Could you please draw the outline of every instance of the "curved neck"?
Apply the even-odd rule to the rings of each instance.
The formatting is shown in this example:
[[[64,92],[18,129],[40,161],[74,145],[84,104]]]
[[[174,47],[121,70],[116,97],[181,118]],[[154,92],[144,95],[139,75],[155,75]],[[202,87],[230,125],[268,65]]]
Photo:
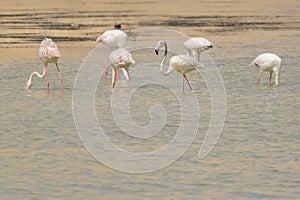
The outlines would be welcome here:
[[[165,50],[164,56],[160,65],[160,69],[163,74],[166,75],[170,74],[172,70],[173,69],[169,67],[167,71],[164,71],[163,67],[164,69],[164,63],[166,59],[167,55],[167,46],[166,42],[164,42]]]
[[[44,73],[40,74],[39,73],[35,71],[31,73],[30,78],[31,80],[33,76],[33,75],[37,75],[39,78],[43,78],[44,77],[46,72],[45,71],[45,67],[43,67],[43,72]]]
[[[162,60],[160,67],[160,71],[165,75],[167,75],[171,73],[172,69],[172,68],[169,67],[167,71],[164,71],[164,64],[166,57],[166,55],[165,55]]]

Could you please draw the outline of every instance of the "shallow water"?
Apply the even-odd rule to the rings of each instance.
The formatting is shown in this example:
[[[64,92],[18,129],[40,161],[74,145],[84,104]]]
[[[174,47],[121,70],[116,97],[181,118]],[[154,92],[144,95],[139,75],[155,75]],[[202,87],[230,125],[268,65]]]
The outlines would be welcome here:
[[[300,93],[299,66],[299,16],[300,4],[296,1],[224,1],[197,1],[191,0],[184,3],[177,1],[172,3],[156,1],[129,1],[125,4],[119,1],[109,1],[100,3],[75,1],[71,4],[66,1],[54,1],[50,4],[32,1],[1,1],[0,68],[1,98],[1,121],[0,146],[1,151],[0,178],[0,199],[184,199],[296,199],[299,195],[299,163],[299,101]],[[115,122],[111,110],[111,95],[119,95],[132,93],[127,82],[122,79],[119,93],[110,89],[110,76],[107,81],[99,80],[95,93],[95,113],[107,137],[118,146],[132,152],[151,152],[166,145],[174,136],[180,124],[180,108],[176,97],[197,97],[201,116],[196,137],[187,151],[174,163],[162,169],[148,173],[136,174],[121,172],[104,165],[91,155],[81,141],[77,132],[72,111],[72,99],[74,83],[81,65],[90,52],[97,51],[95,40],[100,33],[113,27],[115,23],[121,23],[124,31],[129,32],[137,28],[158,26],[162,29],[167,28],[192,36],[206,37],[213,42],[215,47],[208,52],[220,71],[226,92],[226,119],[222,133],[216,145],[209,155],[203,159],[198,159],[198,153],[210,121],[210,97],[203,79],[196,77],[194,72],[189,74],[195,93],[181,91],[181,78],[175,71],[169,77],[159,76],[159,66],[144,67],[145,75],[158,72],[157,81],[171,80],[175,87],[173,91],[154,83],[138,88],[131,97],[129,107],[133,120],[139,125],[147,125],[149,121],[148,111],[152,104],[162,104],[168,115],[164,128],[156,135],[149,139],[134,138],[124,134]],[[55,38],[63,55],[59,61],[66,88],[62,93],[55,67],[50,65],[50,91],[47,93],[45,80],[35,78],[31,92],[26,92],[24,88],[27,78],[33,70],[42,71],[42,66],[37,56],[37,48],[44,35]],[[279,87],[267,85],[267,73],[262,77],[259,87],[254,84],[258,70],[247,65],[258,55],[265,52],[277,53],[282,59],[282,70]],[[140,71],[139,64],[144,62],[159,63],[161,57],[151,56],[151,48],[146,50],[133,52],[137,63],[131,70],[134,90],[146,77]],[[141,36],[129,34],[132,41],[150,47],[153,41],[147,41],[147,35]],[[71,24],[80,24],[78,30]],[[170,39],[170,43],[179,42],[175,39]]]

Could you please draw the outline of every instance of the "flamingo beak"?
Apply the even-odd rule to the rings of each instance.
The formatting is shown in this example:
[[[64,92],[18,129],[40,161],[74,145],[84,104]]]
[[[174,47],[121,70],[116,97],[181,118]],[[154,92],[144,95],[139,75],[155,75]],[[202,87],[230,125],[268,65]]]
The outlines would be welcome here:
[[[155,51],[156,55],[158,55],[158,50],[156,48]]]

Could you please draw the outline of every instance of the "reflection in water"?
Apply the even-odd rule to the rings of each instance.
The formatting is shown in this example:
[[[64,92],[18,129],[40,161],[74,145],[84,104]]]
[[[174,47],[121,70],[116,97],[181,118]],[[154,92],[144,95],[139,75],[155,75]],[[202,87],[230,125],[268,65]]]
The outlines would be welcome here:
[[[262,5],[261,1],[197,1],[191,0],[173,3],[153,1],[140,2],[131,0],[126,3],[106,1],[99,3],[84,3],[75,1],[71,4],[60,0],[60,4],[53,3],[47,7],[41,2],[27,2],[21,4],[4,0],[1,7],[0,61],[1,103],[0,112],[1,127],[0,140],[1,158],[0,171],[1,183],[0,192],[2,199],[192,199],[256,199],[260,198],[275,199],[296,199],[299,195],[299,84],[299,33],[299,20],[298,1],[267,1]],[[189,150],[173,164],[156,172],[137,175],[119,172],[103,165],[93,158],[84,147],[76,131],[72,113],[72,95],[73,83],[82,61],[97,44],[95,40],[100,33],[113,27],[114,23],[120,23],[125,31],[137,27],[152,25],[166,26],[191,36],[198,36],[207,38],[214,43],[214,48],[208,53],[219,67],[225,85],[227,101],[227,109],[226,120],[222,134],[215,148],[205,159],[201,160],[197,156],[210,120],[210,97],[203,79],[189,77],[199,102],[200,118],[198,133]],[[96,114],[110,140],[120,146],[133,152],[149,152],[168,143],[180,125],[180,110],[175,96],[163,87],[153,84],[139,88],[131,98],[129,106],[132,118],[139,125],[149,124],[148,110],[153,104],[162,103],[169,117],[163,131],[146,141],[137,138],[133,139],[121,131],[114,121],[109,100],[112,94],[109,81],[99,81],[96,91]],[[39,42],[45,35],[52,36],[57,42],[62,53],[60,61],[65,82],[65,91],[60,93],[61,88],[55,67],[49,67],[49,75],[53,81],[48,95],[45,89],[45,81],[36,79],[34,88],[30,94],[24,90],[28,74],[42,64],[36,57]],[[255,56],[270,51],[277,54],[283,59],[280,87],[268,86],[267,77],[263,77],[259,86],[255,86],[257,70],[248,66]],[[190,95],[181,93],[181,81],[178,74],[172,73],[169,78],[175,81],[179,87],[177,95]],[[141,62],[152,56],[159,62],[153,51],[139,56]],[[142,44],[147,42],[132,33],[129,37],[134,38]],[[129,88],[125,80],[121,85],[121,91],[127,92]],[[146,77],[134,76],[134,67],[132,73],[136,83]],[[75,30],[71,24],[80,24]],[[146,102],[143,96],[150,97]]]

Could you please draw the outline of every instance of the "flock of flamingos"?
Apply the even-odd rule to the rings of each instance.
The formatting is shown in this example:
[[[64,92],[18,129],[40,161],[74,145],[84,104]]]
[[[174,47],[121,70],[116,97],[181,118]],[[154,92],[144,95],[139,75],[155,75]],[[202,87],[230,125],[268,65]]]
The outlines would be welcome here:
[[[166,75],[170,74],[173,69],[183,75],[182,86],[184,92],[184,80],[186,81],[191,91],[193,90],[186,76],[186,73],[196,70],[198,75],[198,68],[205,66],[199,62],[200,53],[213,47],[211,42],[204,38],[191,38],[184,42],[184,46],[186,49],[187,55],[177,55],[170,58],[168,69],[164,69],[164,64],[168,53],[167,46],[167,42],[163,40],[159,41],[154,49],[157,56],[160,49],[164,47],[164,55],[160,67],[162,74]],[[112,68],[112,88],[114,88],[117,81],[120,88],[119,75],[118,69],[122,69],[125,77],[129,82],[131,88],[132,88],[132,84],[129,72],[129,67],[135,63],[130,52],[125,48],[127,39],[127,34],[120,30],[108,30],[97,38],[97,42],[103,43],[105,45],[109,48],[104,74],[107,78],[109,63]],[[63,90],[64,88],[64,84],[57,61],[60,56],[59,48],[53,40],[49,38],[45,38],[41,43],[38,54],[43,64],[43,71],[42,75],[37,72],[32,72],[26,84],[26,90],[31,89],[33,75],[37,75],[40,79],[46,76],[46,82],[48,91],[50,84],[48,74],[48,63],[55,63]],[[256,57],[250,65],[256,66],[260,71],[256,83],[257,85],[261,77],[264,72],[270,72],[269,83],[270,85],[273,71],[275,75],[275,84],[279,85],[279,79],[281,60],[277,55],[270,53],[265,53]]]

